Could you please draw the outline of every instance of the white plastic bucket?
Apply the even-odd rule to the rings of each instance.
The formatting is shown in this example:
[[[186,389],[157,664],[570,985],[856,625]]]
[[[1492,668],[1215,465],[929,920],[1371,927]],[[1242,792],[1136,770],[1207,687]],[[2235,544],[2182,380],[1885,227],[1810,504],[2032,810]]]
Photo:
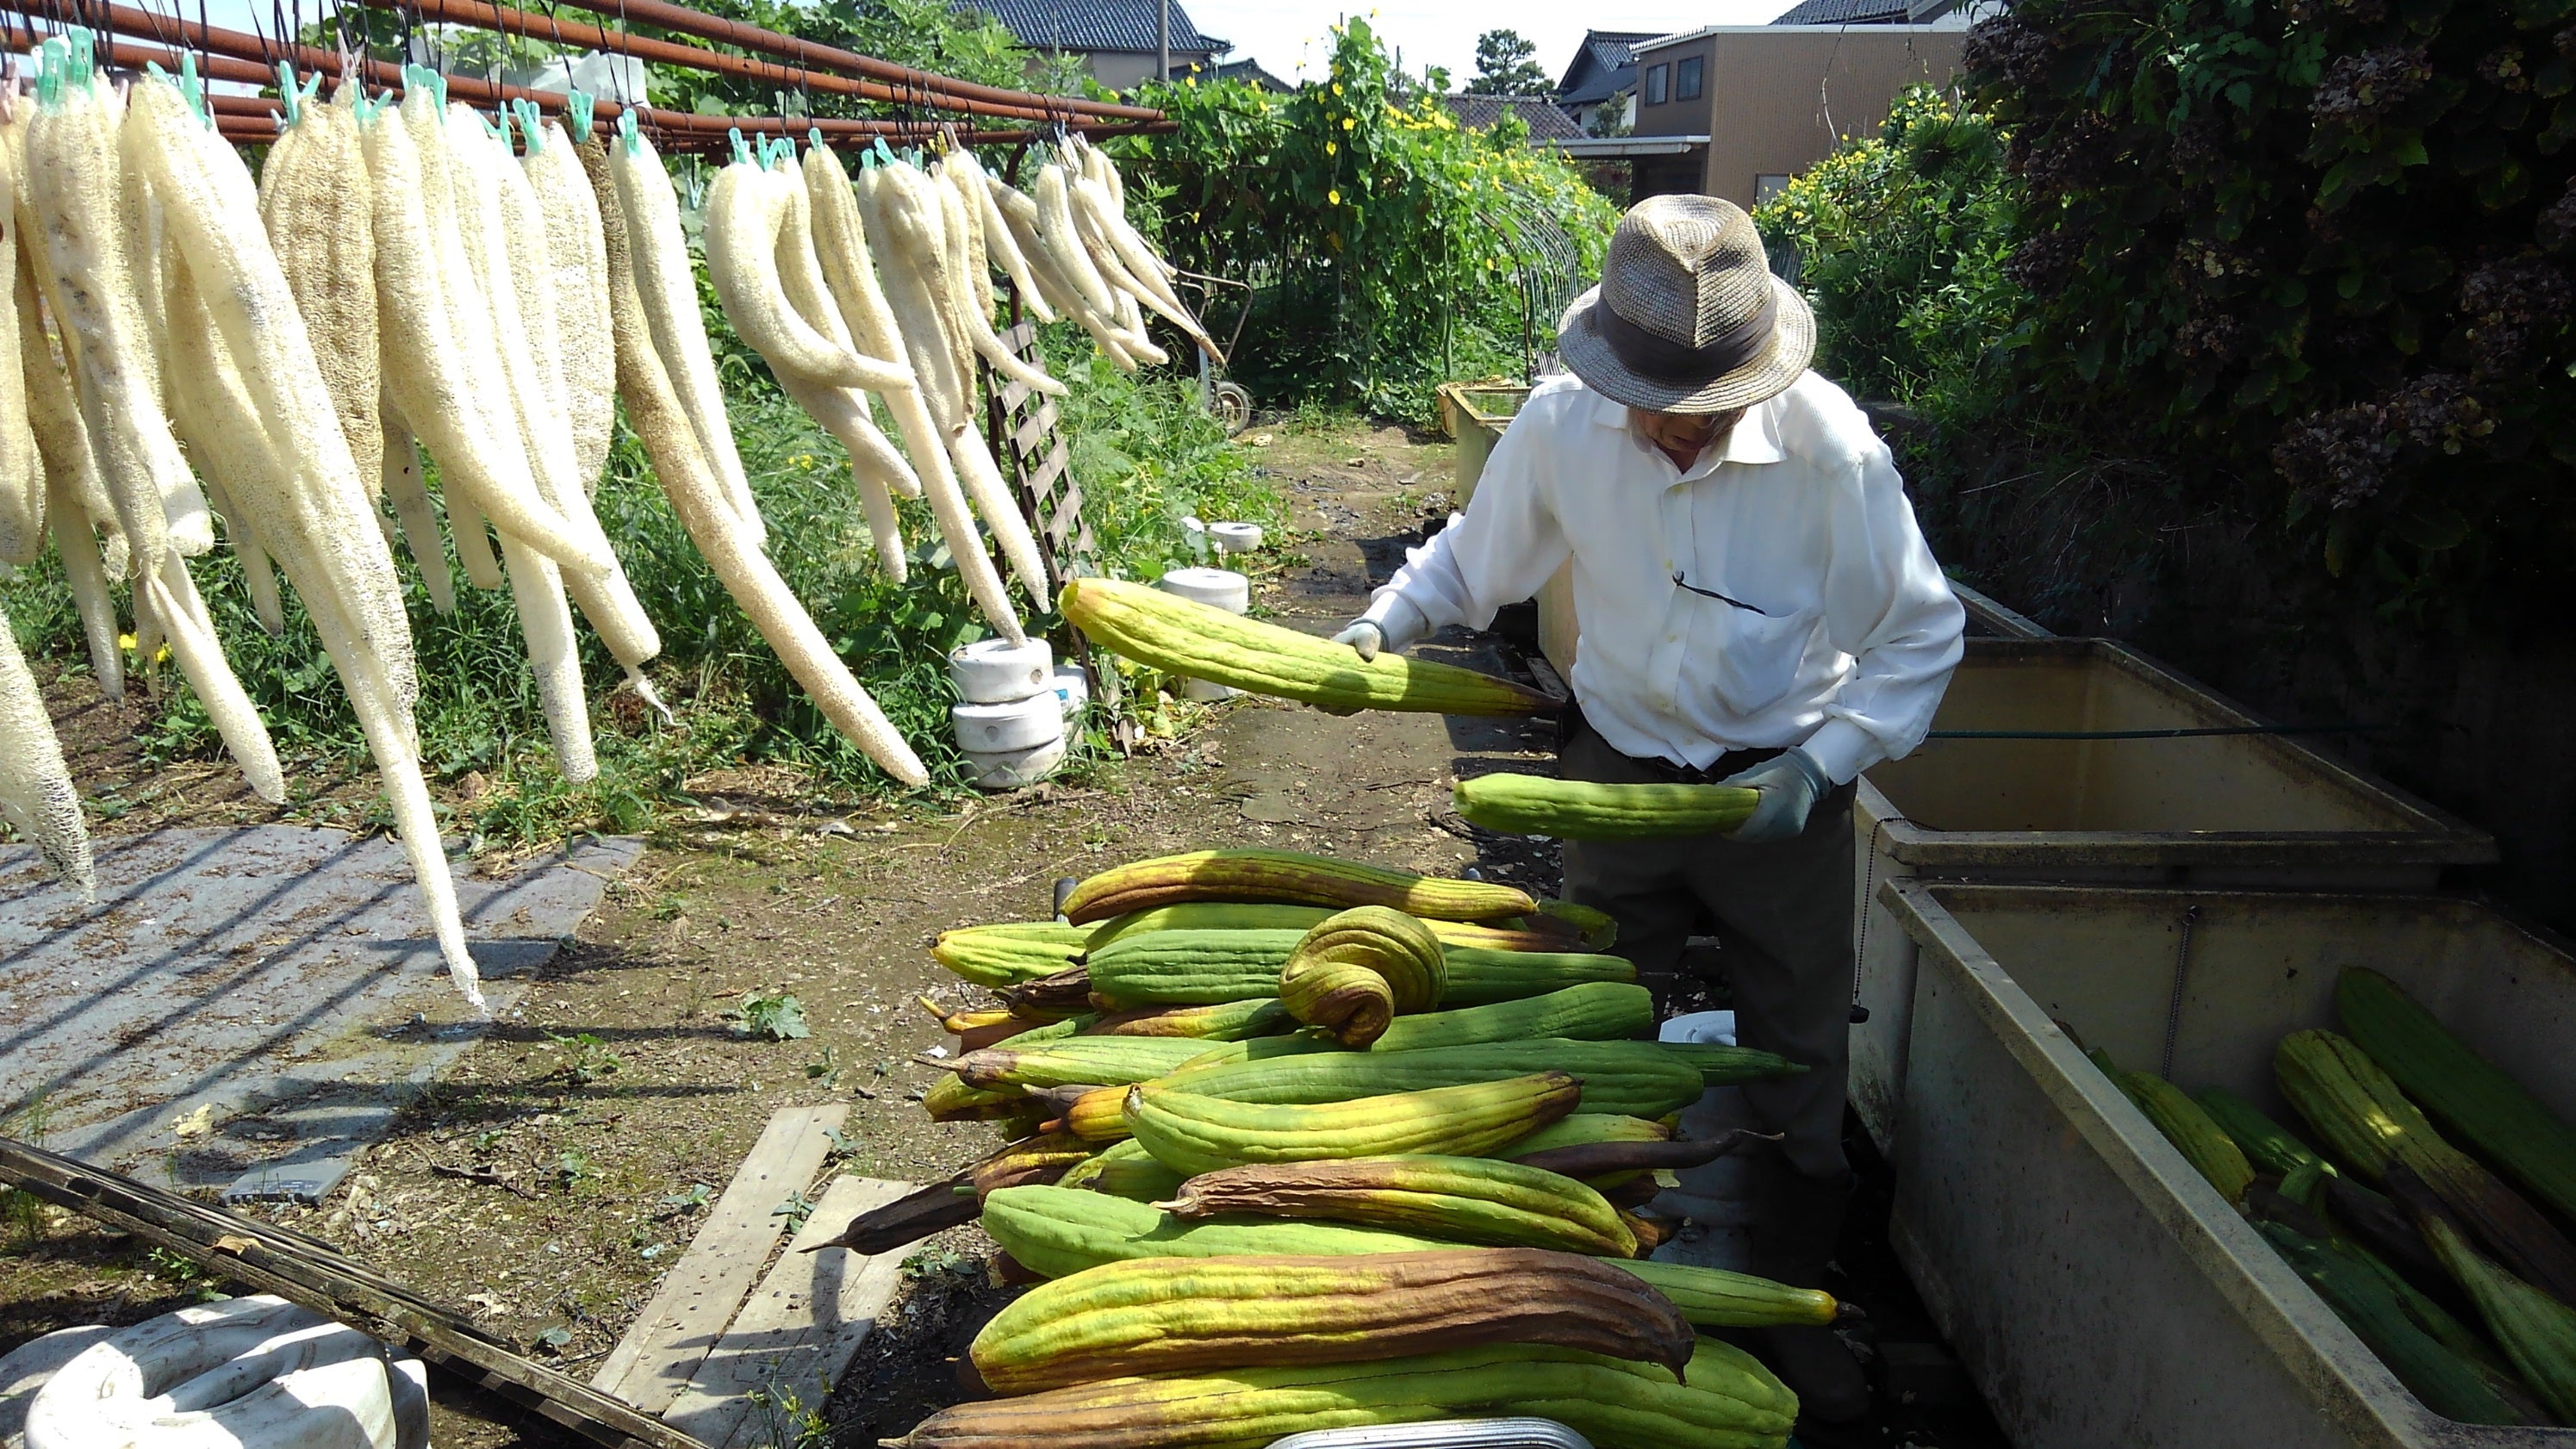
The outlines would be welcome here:
[[[996,791],[1016,789],[1037,783],[1053,773],[1063,763],[1067,748],[1060,738],[1029,749],[991,752],[967,751],[965,757],[970,778],[978,788]]]
[[[1193,566],[1170,570],[1161,577],[1160,586],[1168,592],[1239,615],[1247,612],[1249,607],[1249,579],[1241,573],[1218,568]]]
[[[1209,567],[1185,567],[1166,572],[1159,583],[1166,592],[1239,615],[1249,612],[1249,579],[1239,572]],[[1194,678],[1179,681],[1183,698],[1200,701],[1214,701],[1233,697],[1240,692],[1230,687]]]
[[[963,646],[949,655],[952,679],[962,699],[970,703],[999,703],[1024,699],[1051,689],[1054,664],[1050,647],[1044,638],[1031,638],[1017,646],[1003,639],[987,639]]]
[[[1247,553],[1258,550],[1264,542],[1264,531],[1259,525],[1241,522],[1217,522],[1206,525],[1208,538],[1219,554]]]
[[[1060,699],[1051,687],[1027,697],[1003,702],[952,705],[952,724],[959,747],[970,752],[992,753],[1030,749],[1061,741],[1064,721]]]
[[[1053,686],[1065,724],[1069,727],[1087,710],[1090,700],[1088,677],[1082,666],[1066,664],[1057,666],[1053,672]]]

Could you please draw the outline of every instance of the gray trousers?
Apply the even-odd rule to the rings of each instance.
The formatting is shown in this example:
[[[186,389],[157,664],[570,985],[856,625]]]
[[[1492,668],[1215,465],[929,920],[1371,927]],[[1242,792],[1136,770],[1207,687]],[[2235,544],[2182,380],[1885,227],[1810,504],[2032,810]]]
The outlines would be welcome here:
[[[1739,1042],[1808,1065],[1806,1073],[1742,1088],[1768,1129],[1786,1134],[1779,1150],[1797,1175],[1838,1179],[1848,1170],[1841,1144],[1853,971],[1854,838],[1850,812],[1855,786],[1847,783],[1819,799],[1801,836],[1750,845],[1715,835],[1608,842],[1565,842],[1563,853],[1565,898],[1609,913],[1618,926],[1614,953],[1635,963],[1643,980],[1672,977],[1688,939],[1704,922],[1720,943],[1722,968],[1731,987]],[[1677,778],[1673,765],[1629,759],[1578,722],[1561,750],[1561,774],[1565,779],[1610,783],[1665,783]],[[1745,769],[1761,755],[1721,761],[1712,773]]]

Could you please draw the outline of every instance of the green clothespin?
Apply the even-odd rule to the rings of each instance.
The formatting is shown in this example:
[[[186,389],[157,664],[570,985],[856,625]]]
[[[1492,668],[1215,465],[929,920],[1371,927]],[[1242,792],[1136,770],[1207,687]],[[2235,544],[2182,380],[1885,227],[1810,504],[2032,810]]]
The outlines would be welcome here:
[[[406,88],[419,88],[427,91],[443,122],[447,106],[447,89],[444,77],[430,68],[408,63],[403,70]]]
[[[210,130],[215,127],[210,105],[205,96],[202,80],[198,74],[196,53],[182,52],[182,73],[178,84],[182,94],[201,123]]]
[[[564,118],[572,139],[578,144],[588,142],[594,122],[595,97],[584,91],[575,89],[568,92]]]
[[[292,126],[300,123],[303,94],[289,61],[279,60],[276,65],[280,93],[286,125]],[[193,68],[194,52],[185,52],[183,56],[183,65]]]
[[[641,139],[636,122],[634,108],[622,111],[618,119],[618,131],[628,156],[639,156]]]
[[[95,70],[93,55],[93,33],[85,27],[74,27],[67,32],[70,45],[70,65],[75,82],[85,88],[92,84]]]
[[[808,133],[808,143],[810,150],[828,150],[824,137],[818,126],[810,126]]]
[[[522,99],[514,99],[510,105],[525,139],[528,154],[535,155],[541,153],[543,141],[543,117],[535,103]]]
[[[882,136],[878,136],[874,142],[873,152],[877,160],[877,164],[890,166],[896,164],[897,158]]]
[[[37,50],[37,91],[40,105],[48,109],[58,108],[61,98],[62,70],[65,45],[58,37],[51,37],[42,43]]]
[[[745,138],[739,127],[731,127],[729,133],[731,158],[734,164],[748,164],[751,158]]]

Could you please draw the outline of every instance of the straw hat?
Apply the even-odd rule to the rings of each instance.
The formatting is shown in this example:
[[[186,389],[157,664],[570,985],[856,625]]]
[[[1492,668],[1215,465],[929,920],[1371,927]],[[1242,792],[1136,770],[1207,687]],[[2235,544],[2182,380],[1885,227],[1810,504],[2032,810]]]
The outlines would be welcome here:
[[[1696,195],[1664,195],[1641,202],[1626,213],[1611,238],[1600,284],[1575,299],[1560,322],[1559,352],[1567,366],[1593,391],[1633,407],[1660,413],[1707,414],[1743,408],[1783,392],[1805,372],[1814,351],[1815,327],[1812,311],[1794,289],[1770,274],[1759,235],[1747,214],[1726,200]]]

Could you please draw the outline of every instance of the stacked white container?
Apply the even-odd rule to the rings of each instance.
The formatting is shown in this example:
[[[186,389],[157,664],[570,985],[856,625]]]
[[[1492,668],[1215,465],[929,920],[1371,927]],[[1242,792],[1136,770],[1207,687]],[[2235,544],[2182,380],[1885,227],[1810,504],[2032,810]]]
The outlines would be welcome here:
[[[1242,522],[1217,522],[1204,525],[1209,543],[1221,554],[1249,553],[1258,550],[1264,541],[1264,532],[1260,525]]]
[[[1249,580],[1244,574],[1211,567],[1185,567],[1168,571],[1160,581],[1160,587],[1181,597],[1240,615],[1249,612]],[[1200,702],[1232,698],[1240,692],[1225,685],[1197,679],[1179,680],[1182,697]]]
[[[951,675],[963,702],[952,706],[952,726],[976,786],[990,790],[1009,790],[1036,783],[1057,769],[1065,757],[1065,729],[1069,712],[1060,693],[1050,646],[1040,637],[1015,645],[1000,639],[979,641],[951,652]]]

